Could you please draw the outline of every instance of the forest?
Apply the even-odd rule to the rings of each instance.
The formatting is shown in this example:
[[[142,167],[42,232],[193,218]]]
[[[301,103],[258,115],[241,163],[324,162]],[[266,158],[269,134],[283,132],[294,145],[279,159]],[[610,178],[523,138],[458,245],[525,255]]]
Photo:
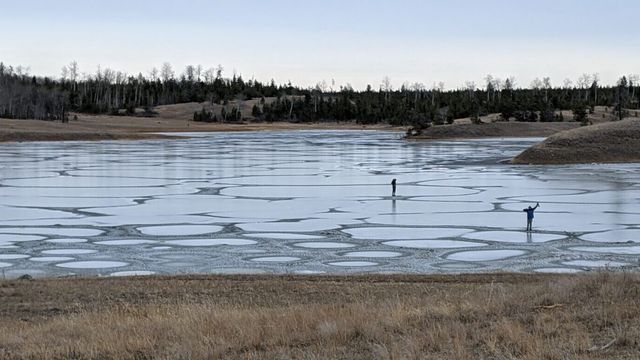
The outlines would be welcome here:
[[[387,123],[394,125],[409,125],[418,128],[450,123],[456,118],[470,117],[476,123],[484,114],[499,113],[504,120],[531,121],[564,121],[558,110],[572,109],[579,115],[598,105],[613,107],[620,119],[628,115],[628,109],[638,109],[640,100],[640,77],[636,75],[622,75],[615,86],[602,86],[597,74],[584,74],[575,81],[566,78],[560,86],[553,86],[550,78],[535,79],[529,86],[519,86],[513,76],[503,80],[487,74],[480,86],[472,81],[457,89],[446,90],[442,82],[429,88],[421,83],[404,84],[398,88],[393,87],[389,78],[385,76],[377,88],[370,85],[364,90],[355,90],[348,84],[336,88],[334,80],[330,86],[323,81],[310,88],[251,80],[246,81],[239,74],[225,77],[221,66],[205,69],[199,65],[189,65],[178,75],[170,64],[165,62],[158,71],[155,67],[146,75],[132,75],[106,68],[98,68],[94,73],[81,73],[76,61],[62,68],[60,77],[54,78],[31,75],[26,67],[0,64],[0,118],[68,121],[68,112],[121,115],[137,114],[136,109],[144,109],[143,113],[152,116],[154,106],[191,102],[207,102],[226,105],[231,101],[260,99],[249,114],[242,114],[239,109],[223,107],[223,114],[211,114],[203,110],[194,114],[194,121],[236,121],[248,118],[269,122],[280,121],[310,122],[355,121],[362,124]],[[265,98],[276,99],[269,102]]]

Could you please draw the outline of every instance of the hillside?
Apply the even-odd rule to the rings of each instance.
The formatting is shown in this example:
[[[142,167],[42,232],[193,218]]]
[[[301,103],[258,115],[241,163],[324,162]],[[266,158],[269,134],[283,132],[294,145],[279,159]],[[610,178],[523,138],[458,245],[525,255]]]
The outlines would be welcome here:
[[[511,161],[515,164],[561,164],[584,163],[609,163],[636,162],[640,161],[640,118],[630,118],[622,121],[602,123],[561,132],[550,137],[544,141],[526,150]]]

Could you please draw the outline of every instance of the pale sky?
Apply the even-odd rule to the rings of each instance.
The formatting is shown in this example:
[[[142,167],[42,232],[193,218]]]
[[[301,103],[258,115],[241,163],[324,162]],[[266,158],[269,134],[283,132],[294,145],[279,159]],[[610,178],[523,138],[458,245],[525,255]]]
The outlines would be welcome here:
[[[168,60],[179,73],[188,64],[201,64],[206,68],[222,64],[228,77],[235,71],[245,78],[309,86],[323,80],[330,84],[334,78],[337,86],[349,83],[356,88],[363,88],[368,84],[378,88],[384,76],[389,76],[396,87],[405,82],[420,82],[429,87],[435,82],[444,82],[447,88],[461,87],[467,81],[474,81],[480,86],[488,73],[501,78],[516,76],[518,86],[528,86],[535,77],[550,76],[554,85],[561,85],[566,77],[575,81],[581,73],[599,73],[603,83],[614,83],[619,76],[640,73],[640,1],[636,0],[368,0],[320,0],[316,1],[264,0],[218,1],[188,0],[178,1],[160,0],[0,0],[0,60],[7,64],[30,66],[32,74],[60,77],[60,68],[74,59],[79,63],[80,71],[94,73],[98,65],[135,74],[144,73]]]

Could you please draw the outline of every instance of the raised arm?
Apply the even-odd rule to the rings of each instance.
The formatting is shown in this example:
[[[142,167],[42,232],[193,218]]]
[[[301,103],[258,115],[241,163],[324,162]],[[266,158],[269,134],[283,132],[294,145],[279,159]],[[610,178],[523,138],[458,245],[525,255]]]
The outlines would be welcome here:
[[[538,202],[534,208],[533,207],[534,210],[538,208],[540,206]]]

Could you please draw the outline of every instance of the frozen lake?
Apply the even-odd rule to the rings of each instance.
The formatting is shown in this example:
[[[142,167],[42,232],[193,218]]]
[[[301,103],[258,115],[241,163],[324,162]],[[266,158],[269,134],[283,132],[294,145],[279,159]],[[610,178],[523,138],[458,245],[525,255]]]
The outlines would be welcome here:
[[[373,273],[449,273],[503,271],[534,272],[580,272],[606,267],[638,270],[640,263],[640,165],[515,166],[500,164],[540,139],[506,139],[428,142],[405,142],[398,133],[357,131],[282,132],[194,134],[194,138],[171,141],[25,143],[0,145],[0,272],[2,276],[131,275],[195,273],[273,273],[326,274]],[[533,233],[525,233],[526,215],[521,209],[539,200],[542,206],[536,212]],[[390,182],[395,177],[398,183],[397,196],[392,199]]]

